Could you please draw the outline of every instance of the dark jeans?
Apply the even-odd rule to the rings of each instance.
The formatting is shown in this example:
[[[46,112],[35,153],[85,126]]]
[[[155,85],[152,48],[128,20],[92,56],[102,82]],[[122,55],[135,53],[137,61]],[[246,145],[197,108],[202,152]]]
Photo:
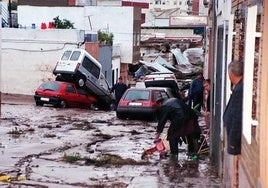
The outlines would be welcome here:
[[[195,95],[192,100],[193,102],[193,108],[195,108],[198,104],[199,106],[197,108],[197,109],[200,113],[201,109],[202,104],[203,106],[203,94],[197,94],[199,95]]]
[[[198,139],[196,135],[190,135],[182,137],[182,140],[186,143],[188,144],[188,149],[187,147],[188,153],[188,154],[192,154],[197,153],[198,149]],[[180,138],[181,137],[177,137],[175,138],[171,138],[169,139],[170,149],[170,154],[177,155],[178,155],[178,149]]]
[[[169,141],[170,149],[170,153],[174,155],[178,155],[178,146],[180,138],[181,137],[178,137],[174,138],[170,138]]]

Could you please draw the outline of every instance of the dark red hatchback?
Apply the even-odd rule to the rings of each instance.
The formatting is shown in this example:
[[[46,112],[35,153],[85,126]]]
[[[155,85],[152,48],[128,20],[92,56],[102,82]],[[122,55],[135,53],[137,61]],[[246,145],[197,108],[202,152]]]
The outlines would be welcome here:
[[[56,81],[48,81],[43,83],[42,83],[35,92],[34,98],[37,106],[43,106],[44,104],[48,104],[52,105],[56,107],[63,107],[61,108],[70,107],[83,107],[90,108],[92,104],[96,103],[98,101],[94,97],[90,95],[84,90],[75,86],[75,84],[71,83]]]
[[[157,116],[157,110],[160,106],[155,102],[159,99],[163,99],[168,98],[170,97],[164,89],[156,88],[130,88],[125,92],[120,101],[116,110],[116,112],[117,118],[122,119],[130,118],[131,119],[143,119],[151,121],[156,120]]]

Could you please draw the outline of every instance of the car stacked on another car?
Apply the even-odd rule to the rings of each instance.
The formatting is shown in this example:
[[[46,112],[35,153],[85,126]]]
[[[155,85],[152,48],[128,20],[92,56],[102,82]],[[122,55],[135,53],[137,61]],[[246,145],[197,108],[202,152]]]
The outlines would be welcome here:
[[[115,103],[115,99],[114,95],[110,94],[110,87],[102,71],[102,65],[92,56],[84,49],[78,49],[74,48],[76,49],[71,49],[65,50],[54,68],[53,73],[56,77],[56,81],[62,81],[75,83],[79,87],[84,89],[91,95],[98,99],[98,103],[97,106],[104,109],[112,109]]]
[[[121,99],[118,105],[116,112],[117,118],[122,119],[127,119],[125,118],[134,119],[145,119],[151,121],[156,120],[157,116],[157,111],[160,107],[158,103],[156,101],[160,99],[165,99],[170,97],[166,91],[164,89],[160,88],[129,88],[124,94]]]
[[[90,108],[92,104],[96,104],[97,100],[96,98],[90,95],[84,90],[81,88],[77,88],[75,84],[66,82],[54,81],[48,81],[43,83],[39,86],[35,92],[34,98],[37,106],[42,106],[46,104],[52,105],[56,107],[63,107],[61,108],[70,107],[83,107]]]

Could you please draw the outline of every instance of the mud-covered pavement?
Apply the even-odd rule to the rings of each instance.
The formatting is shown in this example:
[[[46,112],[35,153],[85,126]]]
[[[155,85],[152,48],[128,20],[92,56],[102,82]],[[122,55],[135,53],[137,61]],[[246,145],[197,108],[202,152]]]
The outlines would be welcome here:
[[[0,187],[116,187],[148,187],[152,188],[157,187],[221,187],[220,181],[215,173],[208,156],[204,154],[200,156],[199,160],[194,160],[190,157],[186,155],[185,145],[182,145],[180,149],[179,160],[174,162],[168,159],[160,159],[159,153],[155,153],[151,156],[144,160],[141,159],[142,152],[146,149],[153,147],[153,137],[155,132],[156,122],[151,122],[132,120],[118,120],[115,115],[115,111],[97,111],[73,108],[61,109],[50,107],[36,107],[32,101],[15,102],[2,100],[1,111],[0,154],[0,178],[10,178],[6,181],[0,181]],[[202,118],[200,122],[202,125]]]

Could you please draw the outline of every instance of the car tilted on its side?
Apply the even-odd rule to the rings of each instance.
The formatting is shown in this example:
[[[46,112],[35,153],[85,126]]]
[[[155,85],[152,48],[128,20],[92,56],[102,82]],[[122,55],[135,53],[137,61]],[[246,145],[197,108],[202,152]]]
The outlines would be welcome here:
[[[105,77],[102,72],[102,65],[93,57],[89,53],[83,49],[69,49],[64,51],[60,59],[57,63],[53,71],[53,74],[56,75],[56,81],[63,81],[75,83],[78,87],[83,88],[92,95],[97,98],[100,106],[104,108],[110,108],[111,104],[114,103],[114,96],[110,94],[110,88]]]
[[[97,99],[94,97],[90,95],[81,88],[77,88],[75,84],[71,83],[56,81],[48,81],[43,83],[36,89],[34,97],[37,106],[42,106],[46,104],[52,105],[56,107],[63,107],[61,108],[70,107],[81,107],[90,108],[92,104],[96,103]]]
[[[117,118],[122,119],[130,118],[131,119],[145,119],[151,121],[156,120],[157,116],[157,110],[158,110],[160,106],[158,105],[156,101],[160,99],[164,99],[169,98],[169,96],[165,90],[160,88],[129,88],[124,94],[121,99],[118,105],[116,112]]]

